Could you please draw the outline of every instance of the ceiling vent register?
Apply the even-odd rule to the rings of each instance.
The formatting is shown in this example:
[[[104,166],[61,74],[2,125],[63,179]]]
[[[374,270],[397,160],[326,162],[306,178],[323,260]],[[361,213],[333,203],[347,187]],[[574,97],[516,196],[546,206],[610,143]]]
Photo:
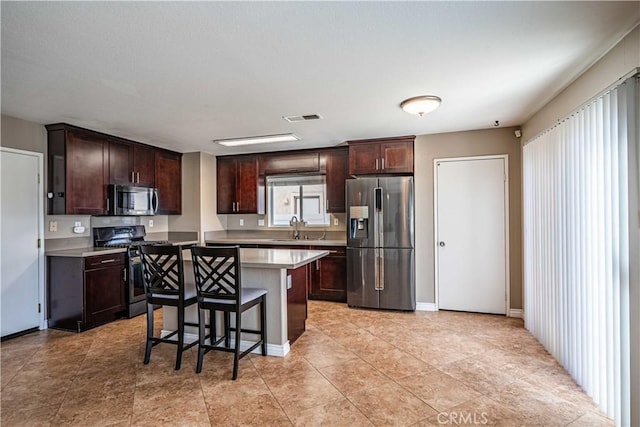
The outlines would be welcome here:
[[[322,118],[320,115],[316,114],[309,114],[311,115],[290,116],[283,116],[283,119],[289,122],[299,122],[313,120],[317,120]]]

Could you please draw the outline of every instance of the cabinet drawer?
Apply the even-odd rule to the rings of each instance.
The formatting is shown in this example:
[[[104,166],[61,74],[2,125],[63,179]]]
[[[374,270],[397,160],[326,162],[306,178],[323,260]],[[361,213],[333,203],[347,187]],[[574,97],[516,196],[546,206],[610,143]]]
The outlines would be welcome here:
[[[86,269],[91,269],[107,267],[124,264],[125,254],[123,253],[118,253],[114,254],[108,254],[102,255],[92,256],[85,258],[84,267]]]

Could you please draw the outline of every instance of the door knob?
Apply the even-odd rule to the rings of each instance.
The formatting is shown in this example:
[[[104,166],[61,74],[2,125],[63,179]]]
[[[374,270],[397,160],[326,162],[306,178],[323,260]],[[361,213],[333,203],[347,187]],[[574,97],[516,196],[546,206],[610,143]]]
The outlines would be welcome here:
[[[445,242],[444,241],[440,241],[439,244],[440,247],[444,247],[445,246]]]

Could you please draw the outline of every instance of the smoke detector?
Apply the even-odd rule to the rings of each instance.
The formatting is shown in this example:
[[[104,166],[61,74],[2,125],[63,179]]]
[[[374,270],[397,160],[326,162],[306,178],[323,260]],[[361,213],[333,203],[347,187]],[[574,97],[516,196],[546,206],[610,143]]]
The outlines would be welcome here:
[[[315,114],[310,114],[308,115],[299,115],[287,116],[283,116],[283,119],[287,121],[292,123],[295,122],[300,122],[305,121],[322,119],[321,115]]]

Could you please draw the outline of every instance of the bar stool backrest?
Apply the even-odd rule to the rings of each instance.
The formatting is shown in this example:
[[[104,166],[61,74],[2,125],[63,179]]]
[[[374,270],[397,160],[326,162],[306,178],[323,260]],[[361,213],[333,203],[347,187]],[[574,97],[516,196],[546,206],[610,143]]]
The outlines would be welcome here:
[[[192,247],[191,249],[196,287],[199,301],[208,300],[215,300],[221,303],[240,304],[241,288],[240,250],[238,246],[225,246],[221,247]]]
[[[142,263],[142,274],[145,291],[147,298],[153,297],[158,298],[184,298],[184,277],[182,252],[182,248],[178,246],[157,245],[159,246],[146,245],[140,247],[140,255]]]

